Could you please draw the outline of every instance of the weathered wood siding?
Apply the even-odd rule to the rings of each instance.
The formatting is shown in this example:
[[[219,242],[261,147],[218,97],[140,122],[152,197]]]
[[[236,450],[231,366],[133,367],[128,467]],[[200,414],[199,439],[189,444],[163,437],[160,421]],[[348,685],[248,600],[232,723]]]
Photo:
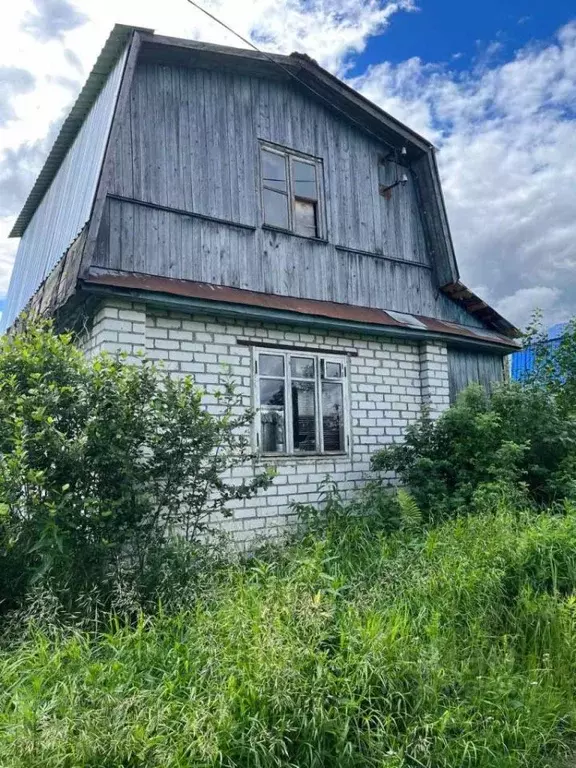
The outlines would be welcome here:
[[[20,242],[1,324],[2,329],[9,327],[42,282],[61,258],[87,221],[90,214],[115,105],[126,53],[123,52],[83,124],[43,199],[34,214]]]
[[[343,249],[276,231],[238,227],[116,199],[108,199],[97,243],[94,263],[99,266],[122,271],[134,271],[212,283],[276,294],[339,302],[438,317],[477,326],[477,321],[433,288],[431,269]]]
[[[472,383],[479,383],[489,391],[493,384],[502,380],[504,375],[504,365],[505,359],[500,355],[472,352],[454,348],[449,348],[448,353],[450,400],[454,402],[459,392]]]
[[[408,174],[408,183],[395,188],[389,201],[379,193],[379,185],[396,181],[396,165],[380,164],[388,149],[357,128],[345,122],[290,84],[225,72],[141,63],[135,73],[129,109],[114,149],[114,172],[109,192],[118,198],[109,200],[97,248],[96,263],[101,266],[199,280],[279,294],[336,301],[428,315],[478,326],[478,322],[438,291],[426,245],[418,200],[410,169],[397,169]],[[323,163],[327,232],[326,243],[263,229],[259,177],[259,139],[321,158]],[[229,222],[218,223],[187,216],[184,211]],[[163,206],[171,210],[154,210],[136,201]]]

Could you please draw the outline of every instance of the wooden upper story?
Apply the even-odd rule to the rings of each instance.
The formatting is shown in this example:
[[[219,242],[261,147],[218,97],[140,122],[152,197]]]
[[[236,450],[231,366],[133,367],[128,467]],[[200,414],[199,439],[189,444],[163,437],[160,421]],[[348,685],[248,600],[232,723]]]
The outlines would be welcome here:
[[[10,325],[32,296],[58,271],[58,293],[63,299],[87,273],[136,274],[198,282],[270,295],[407,313],[511,335],[514,328],[460,284],[432,145],[302,55],[276,56],[156,36],[149,31],[117,26],[113,32],[12,232],[22,237],[3,324]]]

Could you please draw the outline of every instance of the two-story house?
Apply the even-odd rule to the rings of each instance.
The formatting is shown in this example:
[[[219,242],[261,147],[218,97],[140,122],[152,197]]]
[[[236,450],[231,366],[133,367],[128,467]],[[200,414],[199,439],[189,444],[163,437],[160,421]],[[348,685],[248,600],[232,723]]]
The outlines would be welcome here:
[[[504,356],[516,348],[516,329],[460,282],[432,145],[303,55],[278,56],[154,35],[149,29],[115,27],[59,135],[11,233],[21,239],[3,320],[6,329],[26,306],[56,316],[60,324],[78,329],[86,350],[143,351],[176,373],[190,373],[209,390],[221,381],[223,365],[228,365],[246,402],[259,410],[252,436],[256,453],[278,465],[279,477],[268,492],[238,508],[228,526],[239,540],[275,531],[289,519],[291,501],[316,501],[319,483],[328,473],[348,492],[364,481],[373,450],[399,438],[425,405],[438,414],[469,381],[487,384],[502,377]]]

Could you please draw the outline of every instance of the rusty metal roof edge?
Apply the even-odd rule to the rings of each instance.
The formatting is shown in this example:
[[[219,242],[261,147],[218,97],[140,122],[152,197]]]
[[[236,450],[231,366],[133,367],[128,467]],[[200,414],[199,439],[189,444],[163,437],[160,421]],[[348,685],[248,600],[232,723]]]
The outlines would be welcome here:
[[[133,300],[157,304],[184,311],[195,310],[204,314],[215,312],[232,316],[241,316],[284,324],[311,325],[327,327],[337,330],[357,331],[371,335],[397,336],[406,339],[450,340],[454,344],[497,350],[501,354],[507,354],[520,348],[517,343],[505,337],[482,337],[480,329],[471,329],[433,318],[417,316],[420,321],[427,321],[432,325],[424,330],[399,322],[384,310],[328,302],[317,300],[262,294],[230,287],[170,278],[159,278],[148,275],[129,273],[111,273],[100,270],[98,275],[92,271],[79,282],[81,289],[87,292],[129,296]],[[381,322],[334,316],[321,311],[334,307],[351,309],[359,315],[363,311],[371,315],[381,314]],[[198,287],[203,296],[169,290],[180,283],[192,289]],[[299,309],[295,309],[296,302],[304,305]],[[273,306],[274,301],[287,306]],[[260,304],[254,301],[254,297],[260,297]],[[208,298],[207,293],[215,294]]]
[[[124,46],[133,32],[143,32],[152,34],[154,30],[121,24],[115,24],[72,108],[64,121],[39,174],[9,234],[10,238],[19,237],[23,235],[37,208],[50,186],[60,166],[86,118]]]

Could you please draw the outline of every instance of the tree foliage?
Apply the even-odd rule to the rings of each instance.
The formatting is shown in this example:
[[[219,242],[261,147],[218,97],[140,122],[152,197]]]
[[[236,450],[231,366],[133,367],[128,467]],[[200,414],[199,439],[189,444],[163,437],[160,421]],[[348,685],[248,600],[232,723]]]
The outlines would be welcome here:
[[[75,345],[70,334],[56,335],[48,322],[29,322],[21,332],[0,340],[0,600],[9,605],[19,600],[34,583],[48,580],[54,589],[71,597],[95,586],[105,590],[123,574],[142,580],[156,551],[178,533],[191,542],[206,534],[214,515],[228,515],[227,502],[251,497],[271,482],[270,472],[260,472],[237,483],[227,479],[231,470],[251,458],[247,429],[253,415],[242,407],[232,383],[226,381],[216,396],[216,408],[206,409],[204,392],[188,377],[174,378],[146,360],[130,365],[124,359],[101,355],[89,361]]]
[[[560,409],[568,415],[574,415],[576,408],[576,318],[569,322],[557,343],[551,344],[542,323],[540,314],[536,312],[525,335],[525,346],[531,347],[534,351],[534,368],[527,378],[529,383],[543,388],[554,396]]]

